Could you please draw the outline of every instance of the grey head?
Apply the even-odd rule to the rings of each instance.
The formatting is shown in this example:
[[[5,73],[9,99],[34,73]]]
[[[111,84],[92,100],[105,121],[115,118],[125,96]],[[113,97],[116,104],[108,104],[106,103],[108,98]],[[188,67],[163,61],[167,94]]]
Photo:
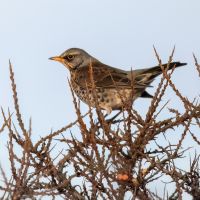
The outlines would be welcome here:
[[[92,62],[97,61],[97,59],[96,59],[90,55],[85,51],[81,49],[77,48],[70,48],[64,52],[59,56],[52,57],[49,59],[54,60],[60,62],[71,71],[83,66],[89,65],[91,61]]]

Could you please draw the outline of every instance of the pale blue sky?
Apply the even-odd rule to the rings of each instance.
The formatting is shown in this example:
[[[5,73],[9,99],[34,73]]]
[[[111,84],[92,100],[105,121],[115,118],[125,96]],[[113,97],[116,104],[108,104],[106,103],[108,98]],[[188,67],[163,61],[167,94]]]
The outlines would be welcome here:
[[[190,99],[199,95],[200,91],[200,82],[195,69],[192,55],[193,51],[200,60],[200,28],[199,24],[200,16],[200,0],[170,0],[166,1],[154,0],[142,0],[138,1],[134,0],[103,0],[99,1],[95,0],[75,0],[71,1],[67,0],[36,0],[32,1],[22,0],[0,0],[0,104],[5,110],[8,106],[13,112],[13,105],[8,68],[8,61],[10,58],[14,69],[21,111],[23,115],[23,119],[27,122],[29,117],[32,117],[34,138],[36,140],[41,136],[46,135],[52,127],[55,130],[72,121],[76,118],[72,101],[71,94],[67,82],[68,71],[61,64],[48,60],[49,57],[57,55],[61,53],[68,48],[75,47],[83,48],[91,54],[107,64],[124,69],[148,67],[158,64],[153,49],[154,44],[164,62],[166,62],[174,45],[176,45],[176,49],[174,60],[187,62],[188,66],[178,69],[173,76],[173,80],[182,93]],[[134,107],[144,116],[150,101],[148,100],[137,100]],[[177,108],[180,104],[171,90],[168,90],[162,102],[165,102],[171,98],[171,106]],[[83,113],[88,108],[83,105]],[[158,85],[158,80],[153,83],[153,85]],[[149,90],[153,94],[154,90]]]

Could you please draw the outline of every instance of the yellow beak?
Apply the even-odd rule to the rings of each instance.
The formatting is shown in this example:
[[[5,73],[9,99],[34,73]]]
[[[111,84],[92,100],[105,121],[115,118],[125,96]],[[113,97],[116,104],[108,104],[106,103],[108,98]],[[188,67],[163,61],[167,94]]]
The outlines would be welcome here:
[[[68,62],[63,58],[59,56],[54,56],[56,57],[51,57],[48,59],[53,60],[60,62],[61,63],[69,69],[69,70],[73,68],[73,65]]]
[[[59,62],[64,63],[64,61],[65,59],[59,56],[55,56],[55,57],[48,58],[51,60],[54,60]]]

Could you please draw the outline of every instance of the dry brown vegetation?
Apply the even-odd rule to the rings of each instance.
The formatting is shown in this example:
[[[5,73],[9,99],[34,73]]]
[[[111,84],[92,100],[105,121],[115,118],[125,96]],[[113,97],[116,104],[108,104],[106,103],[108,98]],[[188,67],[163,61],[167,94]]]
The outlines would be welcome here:
[[[129,105],[124,105],[124,112],[116,118],[111,120],[106,120],[96,101],[96,109],[89,108],[89,112],[83,116],[79,107],[79,103],[72,90],[73,102],[77,116],[76,121],[46,135],[34,142],[32,140],[32,134],[31,119],[27,129],[20,112],[16,87],[12,65],[10,63],[10,74],[15,110],[14,114],[2,108],[2,118],[0,132],[1,134],[9,134],[9,138],[7,142],[7,149],[9,153],[9,160],[10,166],[6,169],[0,168],[1,174],[0,194],[2,199],[41,199],[45,198],[50,199],[84,199],[88,200],[103,199],[119,200],[126,199],[174,199],[184,199],[185,193],[189,194],[195,200],[200,199],[200,188],[199,151],[189,157],[190,146],[183,146],[187,136],[192,138],[198,147],[200,146],[200,105],[198,99],[190,100],[182,95],[171,79],[172,74],[174,70],[167,72],[162,67],[162,63],[157,53],[156,54],[158,61],[163,71],[163,75],[145,117],[143,117],[134,108]],[[161,100],[167,87],[171,87],[180,101],[181,109],[169,108],[169,115],[162,120],[159,120],[159,115],[167,108],[166,104],[160,108]],[[161,193],[154,190],[164,180],[166,180],[166,188]],[[166,138],[166,145],[159,145],[158,139],[160,135]],[[194,55],[195,64],[197,69],[197,76],[200,76],[200,67]],[[63,150],[59,151],[55,148],[55,144],[63,146]],[[173,137],[173,133],[179,136],[178,142],[174,142]],[[168,191],[167,184],[173,184],[173,191]],[[178,163],[183,159],[186,165],[181,168]],[[13,120],[16,117],[18,123],[14,125]],[[10,178],[6,173],[10,169],[11,173]],[[169,59],[169,64],[172,60],[173,52]],[[74,132],[70,132],[75,125],[76,128]]]

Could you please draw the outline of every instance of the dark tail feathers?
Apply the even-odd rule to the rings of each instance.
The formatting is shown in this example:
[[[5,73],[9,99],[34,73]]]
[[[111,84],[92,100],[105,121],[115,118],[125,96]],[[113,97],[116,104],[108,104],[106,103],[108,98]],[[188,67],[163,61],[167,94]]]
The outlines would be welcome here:
[[[162,73],[162,70],[160,66],[156,66],[151,68],[141,70],[136,77],[136,81],[138,78],[138,81],[144,84],[148,87],[150,84],[154,79],[156,77]],[[175,68],[180,67],[186,65],[187,65],[187,63],[173,62],[171,63],[170,64],[168,70],[172,69],[175,65]],[[145,90],[141,93],[141,97],[146,98],[152,98],[153,96],[146,91]],[[163,67],[166,68],[167,68],[168,64],[164,64]]]
[[[154,76],[150,78],[154,78],[162,73],[162,70],[160,66],[156,66],[145,70],[143,73],[152,73],[152,76]],[[169,64],[169,66],[168,70],[172,69],[175,65],[175,68],[180,67],[188,64],[186,63],[177,62],[173,62]],[[162,66],[165,68],[163,69],[167,68],[168,64],[163,64]]]

